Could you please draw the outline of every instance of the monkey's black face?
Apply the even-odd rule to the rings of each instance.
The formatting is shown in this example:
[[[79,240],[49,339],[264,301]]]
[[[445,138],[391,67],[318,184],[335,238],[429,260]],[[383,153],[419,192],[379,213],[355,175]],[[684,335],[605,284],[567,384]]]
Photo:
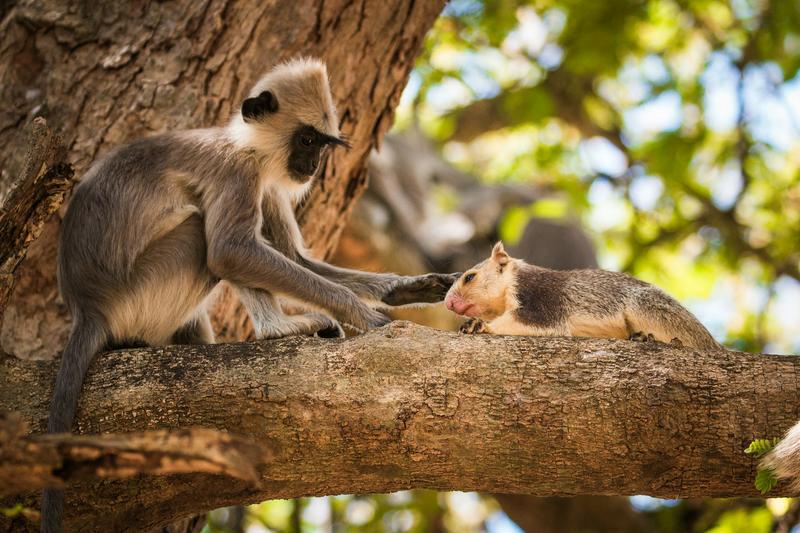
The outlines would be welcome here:
[[[323,156],[328,146],[333,145],[349,146],[346,141],[320,132],[310,125],[303,125],[295,130],[290,141],[290,153],[288,161],[288,170],[292,179],[301,183],[305,183],[317,173]]]
[[[309,125],[302,125],[295,130],[289,141],[288,171],[291,178],[300,183],[306,183],[317,173],[324,153],[328,146],[338,146],[350,147],[347,141],[321,132]],[[248,98],[244,100],[241,111],[243,119],[247,123],[262,121],[279,110],[279,103],[272,91],[264,90],[257,96]]]

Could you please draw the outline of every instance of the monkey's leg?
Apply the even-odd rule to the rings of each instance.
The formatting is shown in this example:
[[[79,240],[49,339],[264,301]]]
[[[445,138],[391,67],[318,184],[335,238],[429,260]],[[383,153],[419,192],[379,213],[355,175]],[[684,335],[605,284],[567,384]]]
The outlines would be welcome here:
[[[172,344],[212,344],[216,341],[208,313],[205,309],[201,309],[186,323],[182,326],[172,335]]]
[[[252,321],[257,338],[262,339],[271,339],[294,335],[309,335],[316,334],[321,337],[328,338],[334,338],[345,337],[339,324],[333,319],[323,314],[314,312],[290,316],[283,313],[278,302],[272,294],[261,290],[237,287],[238,294]]]
[[[159,239],[151,243],[137,258],[125,283],[120,289],[116,301],[110,303],[105,311],[113,338],[120,340],[141,339],[151,347],[173,343],[210,343],[213,338],[207,316],[203,316],[207,302],[218,282],[207,269],[203,237],[203,225],[200,216],[191,216]]]

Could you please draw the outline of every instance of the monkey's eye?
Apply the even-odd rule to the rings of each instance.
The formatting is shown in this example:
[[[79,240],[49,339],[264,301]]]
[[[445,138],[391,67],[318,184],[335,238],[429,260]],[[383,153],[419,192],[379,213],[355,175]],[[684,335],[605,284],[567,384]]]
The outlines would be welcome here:
[[[300,139],[302,144],[307,147],[311,147],[313,144],[313,140],[311,136],[307,135],[303,135]]]
[[[475,273],[470,273],[466,275],[465,275],[463,280],[464,284],[466,284],[472,281],[475,277]]]

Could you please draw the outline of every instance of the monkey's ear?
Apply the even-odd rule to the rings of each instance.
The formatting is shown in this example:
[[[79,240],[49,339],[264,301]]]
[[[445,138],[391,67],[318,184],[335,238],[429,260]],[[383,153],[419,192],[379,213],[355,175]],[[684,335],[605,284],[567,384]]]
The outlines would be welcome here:
[[[491,259],[501,267],[503,267],[509,262],[510,258],[505,250],[502,242],[498,241],[494,246],[492,250]]]
[[[256,97],[248,98],[244,100],[241,111],[243,117],[246,122],[258,119],[260,116],[278,111],[278,102],[272,91],[264,91]]]

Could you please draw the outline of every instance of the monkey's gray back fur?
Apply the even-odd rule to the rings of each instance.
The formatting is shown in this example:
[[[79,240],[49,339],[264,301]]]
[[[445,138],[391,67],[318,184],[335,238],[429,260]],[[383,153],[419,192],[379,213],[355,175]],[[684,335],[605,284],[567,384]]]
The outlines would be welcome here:
[[[140,140],[119,149],[90,170],[83,182],[77,187],[61,229],[58,268],[60,290],[73,315],[101,316],[108,334],[114,344],[139,341],[152,345],[167,343],[178,328],[184,324],[207,296],[218,280],[208,269],[204,225],[201,212],[203,188],[184,182],[192,176],[214,175],[223,180],[233,180],[239,175],[258,175],[253,162],[238,155],[220,139],[218,151],[201,150],[202,146],[185,135],[166,135]]]

